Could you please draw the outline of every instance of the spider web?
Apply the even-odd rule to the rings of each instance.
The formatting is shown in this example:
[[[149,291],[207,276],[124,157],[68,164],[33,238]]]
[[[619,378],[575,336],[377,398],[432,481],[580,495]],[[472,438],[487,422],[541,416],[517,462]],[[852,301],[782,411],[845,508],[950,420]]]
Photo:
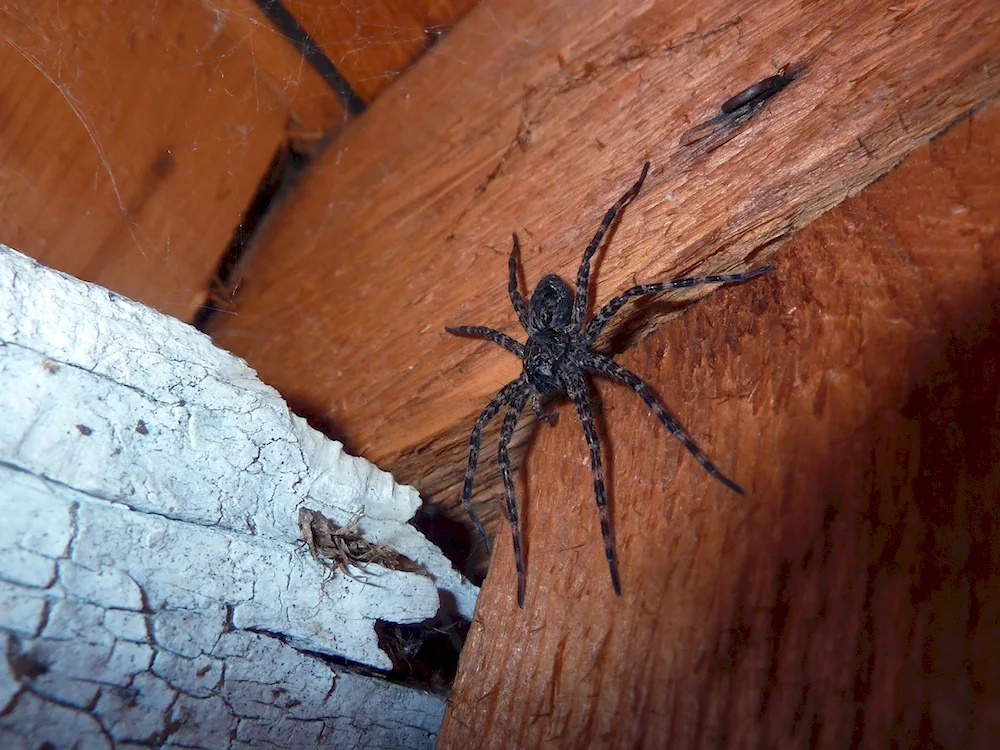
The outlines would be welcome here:
[[[286,102],[317,69],[330,88],[321,93],[341,102],[343,114],[324,126],[335,134],[353,120],[351,90],[332,94],[337,74],[354,82],[354,105],[366,98],[369,105],[391,85],[406,86],[402,73],[464,16],[463,3],[428,3],[426,25],[413,15],[400,25],[401,11],[381,2],[289,3],[286,9],[320,24],[305,28],[309,40],[288,40],[283,66],[274,65],[275,36],[282,33],[265,13],[284,8],[268,0],[181,0],[139,4],[74,4],[17,0],[0,5],[0,46],[5,62],[0,84],[0,241],[59,269],[133,297],[189,321],[216,269],[226,275],[273,199],[307,161],[295,148],[321,140],[323,133],[288,124]],[[213,282],[222,297],[231,297],[239,273]],[[292,135],[292,152],[281,151],[283,135]],[[340,147],[335,136],[325,148],[337,152]],[[126,80],[146,82],[128,89]],[[209,103],[199,112],[198,96]]]

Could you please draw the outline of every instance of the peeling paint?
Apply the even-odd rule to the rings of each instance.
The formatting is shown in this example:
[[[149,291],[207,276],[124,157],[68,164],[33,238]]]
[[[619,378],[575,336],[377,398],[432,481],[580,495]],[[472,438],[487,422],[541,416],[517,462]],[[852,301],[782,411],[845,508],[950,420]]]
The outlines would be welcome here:
[[[0,746],[112,747],[143,744],[238,748],[270,742],[278,746],[431,747],[443,712],[442,699],[352,669],[349,664],[391,669],[374,630],[376,622],[417,623],[437,615],[441,588],[454,597],[463,616],[471,617],[477,590],[453,569],[447,559],[408,522],[421,503],[417,493],[310,429],[241,362],[189,327],[99,288],[68,278],[0,246],[0,438],[0,632]],[[356,580],[326,570],[299,544],[298,509],[306,504],[341,525],[364,505],[364,536],[415,561],[433,577],[373,565]]]

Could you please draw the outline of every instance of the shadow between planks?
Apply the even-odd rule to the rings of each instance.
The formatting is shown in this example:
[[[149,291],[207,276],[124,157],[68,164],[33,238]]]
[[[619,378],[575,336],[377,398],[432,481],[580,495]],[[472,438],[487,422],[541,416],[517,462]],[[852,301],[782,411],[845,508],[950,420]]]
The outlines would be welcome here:
[[[991,4],[957,0],[917,6],[727,2],[679,6],[665,1],[627,7],[607,0],[485,1],[391,87],[321,156],[259,238],[244,269],[235,313],[212,321],[215,341],[244,358],[312,422],[407,483],[455,519],[464,518],[457,500],[470,428],[480,408],[520,367],[515,359],[488,344],[448,337],[444,325],[484,324],[518,335],[504,288],[510,235],[516,229],[523,243],[524,276],[530,287],[547,271],[570,277],[603,212],[635,179],[645,158],[654,164],[644,191],[627,212],[596,266],[597,303],[635,283],[757,264],[782,240],[888,171],[915,148],[1000,90],[1000,9]],[[805,73],[766,105],[733,139],[706,154],[679,144],[687,129],[717,114],[722,101],[789,64],[804,65]],[[491,529],[497,525],[495,470],[487,460],[475,500]],[[654,309],[634,338],[662,323],[665,313]]]
[[[456,23],[474,6],[476,0],[413,0],[403,3],[386,0],[360,0],[355,2],[319,3],[302,0],[284,0],[282,3],[336,68],[338,72],[364,102],[369,103]]]
[[[633,393],[606,383],[596,389],[605,412],[614,525],[624,596],[613,596],[603,553],[583,441],[569,411],[554,428],[540,427],[522,473],[522,513],[527,549],[526,608],[517,609],[510,539],[504,533],[482,592],[439,738],[438,748],[952,747],[993,748],[1000,731],[1000,283],[1000,104],[993,103],[918,150],[884,179],[814,221],[777,254],[773,275],[719,291],[618,359],[653,385],[716,463],[748,490],[742,499],[711,480],[660,428]]]

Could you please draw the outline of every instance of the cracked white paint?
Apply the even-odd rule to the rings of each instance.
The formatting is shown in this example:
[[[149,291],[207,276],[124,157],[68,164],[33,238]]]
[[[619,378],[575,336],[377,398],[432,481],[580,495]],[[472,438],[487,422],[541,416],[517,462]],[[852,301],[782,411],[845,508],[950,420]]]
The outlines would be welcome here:
[[[242,361],[220,350],[192,328],[98,287],[62,276],[0,245],[0,576],[0,747],[37,747],[46,740],[58,747],[125,747],[150,743],[199,747],[430,747],[443,711],[441,699],[331,664],[316,653],[383,669],[392,666],[373,632],[376,620],[414,624],[437,614],[442,590],[454,597],[461,615],[471,618],[477,592],[409,522],[421,502],[416,492],[309,428]],[[326,571],[298,542],[297,513],[302,505],[318,510],[342,525],[363,505],[362,532],[374,542],[387,544],[424,567],[428,576],[372,567],[361,581]]]

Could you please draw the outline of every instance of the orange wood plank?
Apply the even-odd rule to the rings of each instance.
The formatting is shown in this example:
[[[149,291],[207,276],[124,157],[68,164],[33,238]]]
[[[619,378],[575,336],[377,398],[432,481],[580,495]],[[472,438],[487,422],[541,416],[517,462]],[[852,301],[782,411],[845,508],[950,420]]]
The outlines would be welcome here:
[[[475,0],[421,0],[403,3],[386,0],[351,0],[347,2],[315,2],[303,0],[286,0],[282,3],[298,21],[362,100],[370,102],[446,31],[456,24],[475,4]]]
[[[458,493],[472,420],[493,393],[519,371],[519,362],[494,346],[448,337],[444,325],[479,323],[519,334],[505,294],[506,262],[512,229],[521,233],[526,281],[531,286],[547,271],[570,278],[605,209],[634,181],[645,158],[653,162],[652,174],[599,262],[597,298],[602,301],[634,283],[744,264],[882,174],[969,108],[1000,91],[1000,6],[960,0],[917,6],[732,2],[625,5],[600,0],[582,4],[554,1],[482,3],[408,74],[405,89],[393,87],[317,162],[260,241],[242,279],[238,314],[216,320],[215,340],[245,358],[297,407],[346,443],[459,516]],[[806,65],[802,77],[771,101],[736,137],[705,156],[679,142],[684,131],[716,114],[725,99],[790,63]],[[489,501],[491,476],[486,475],[477,499]]]
[[[284,141],[289,114],[282,99],[261,83],[254,57],[196,0],[164,0],[153,5],[117,3],[68,3],[46,0],[33,3],[5,2],[0,9],[3,27],[0,55],[0,239],[47,264],[142,301],[181,318],[189,318],[203,302],[209,280],[267,166]]]
[[[527,550],[527,606],[517,609],[510,537],[504,532],[466,644],[437,746],[444,748],[690,748],[995,747],[1000,730],[1000,353],[1000,106],[995,103],[912,154],[902,167],[802,230],[780,254],[775,274],[743,286],[721,290],[618,359],[650,382],[717,463],[749,491],[740,499],[703,473],[626,389],[598,386],[607,426],[614,527],[624,595],[617,600],[611,592],[580,428],[567,408],[554,428],[541,427],[527,458],[520,498]]]
[[[272,25],[253,0],[200,0],[208,11],[239,47],[241,55],[249,55],[257,74],[255,82],[266,89],[282,103],[290,116],[289,128],[292,136],[305,142],[317,141],[338,131],[346,124],[348,118],[338,97],[328,83],[304,60],[300,50]]]

